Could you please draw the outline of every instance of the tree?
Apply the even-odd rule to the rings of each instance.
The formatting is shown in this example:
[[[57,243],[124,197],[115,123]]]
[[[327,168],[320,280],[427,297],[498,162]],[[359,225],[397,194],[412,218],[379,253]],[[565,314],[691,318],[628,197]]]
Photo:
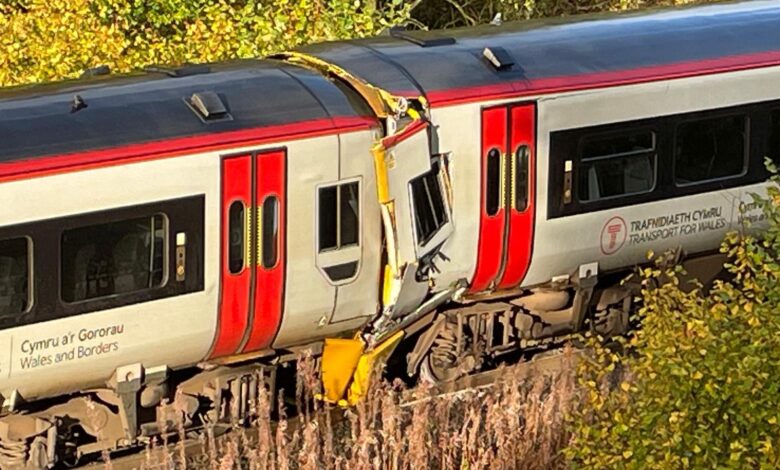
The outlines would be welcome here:
[[[780,286],[780,178],[773,176],[766,196],[753,196],[769,227],[759,238],[748,229],[728,234],[721,248],[728,256],[729,281],[717,281],[708,292],[698,285],[690,291],[680,281],[681,268],[672,266],[661,257],[641,273],[642,282],[640,319],[641,327],[625,345],[629,353],[619,356],[596,344],[592,358],[581,363],[583,402],[572,417],[573,441],[567,452],[577,468],[778,468],[780,460]]]
[[[376,35],[385,28],[407,21],[410,6],[401,0],[392,0],[379,8],[370,0],[41,0],[5,0],[0,8],[0,86],[78,77],[85,69],[107,64],[113,72],[125,72],[156,64],[196,63],[255,57],[313,42]]]

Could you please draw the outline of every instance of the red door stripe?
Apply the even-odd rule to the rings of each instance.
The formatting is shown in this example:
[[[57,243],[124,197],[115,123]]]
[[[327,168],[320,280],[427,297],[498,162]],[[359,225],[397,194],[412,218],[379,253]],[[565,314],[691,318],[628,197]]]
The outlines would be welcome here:
[[[263,208],[267,199],[269,203],[275,198],[278,204],[276,208],[277,220],[277,227],[264,227],[263,219],[271,214],[264,214],[265,209],[257,211],[257,245],[258,253],[256,265],[254,313],[246,342],[242,352],[250,352],[270,347],[282,320],[285,279],[286,255],[286,155],[284,150],[267,153],[261,153],[256,156],[256,181],[257,187],[255,204],[257,208]],[[262,256],[259,248],[263,243],[263,238],[269,236],[275,238],[276,251],[275,264],[264,265],[264,258],[271,256],[266,253]]]
[[[506,153],[507,129],[507,110],[505,106],[482,110],[481,182],[480,227],[479,233],[478,252],[476,269],[471,284],[471,293],[485,291],[497,276],[501,266],[503,241],[505,226],[505,208],[503,207],[504,197],[500,193],[498,200],[499,208],[493,215],[488,212],[488,191],[496,191],[495,184],[501,184],[495,180],[488,184],[488,161],[492,149],[502,156]],[[499,180],[503,179],[503,169],[499,174]],[[499,162],[499,167],[503,166],[503,157]]]
[[[498,284],[498,289],[506,289],[514,287],[521,283],[527,272],[530,263],[533,242],[535,207],[535,104],[530,104],[511,106],[510,133],[510,143],[509,150],[512,163],[513,178],[517,176],[518,150],[521,146],[528,146],[529,152],[527,162],[527,204],[525,208],[519,208],[515,206],[515,191],[517,191],[519,181],[514,180],[515,189],[511,190],[512,202],[511,206],[508,210],[509,232],[505,248],[505,264],[502,278]]]
[[[252,180],[252,155],[242,155],[223,159],[222,165],[222,187],[221,220],[222,233],[220,261],[221,271],[220,302],[216,335],[209,357],[213,358],[234,354],[238,349],[248,324],[250,304],[250,290],[253,268],[251,257],[246,259],[247,249],[242,250],[245,257],[243,270],[235,274],[230,272],[229,258],[231,238],[229,218],[230,206],[237,201],[243,203],[245,211],[252,210],[251,186]],[[251,232],[247,238],[246,227],[241,226],[245,238],[244,243],[251,243]]]

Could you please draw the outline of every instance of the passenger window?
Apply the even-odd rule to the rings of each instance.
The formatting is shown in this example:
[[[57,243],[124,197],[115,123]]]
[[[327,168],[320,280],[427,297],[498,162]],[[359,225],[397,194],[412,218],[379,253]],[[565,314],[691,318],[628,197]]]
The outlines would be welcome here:
[[[234,201],[229,208],[229,248],[228,259],[230,273],[237,274],[241,272],[245,266],[245,207],[242,201]]]
[[[776,166],[780,166],[780,110],[776,110],[771,113],[771,127],[769,143],[768,156],[772,159]]]
[[[517,148],[515,155],[515,177],[514,200],[514,207],[517,212],[522,212],[527,208],[528,202],[528,179],[529,175],[528,168],[530,156],[530,151],[528,145],[523,145]]]
[[[747,118],[743,116],[727,116],[725,117],[709,118],[685,122],[678,125],[676,130],[675,151],[675,184],[682,185],[741,175],[745,170],[747,151]]]
[[[66,302],[73,302],[134,292],[161,286],[164,281],[164,269],[167,255],[165,251],[167,237],[165,219],[162,214],[78,228],[64,231],[61,238],[61,297]]]
[[[262,209],[262,266],[267,269],[273,267],[277,264],[278,258],[279,207],[277,196],[270,196],[265,199]]]
[[[448,216],[444,204],[442,189],[439,180],[439,173],[440,169],[439,162],[435,160],[430,171],[416,178],[410,182],[415,218],[415,224],[418,244],[423,245],[429,241],[441,227],[448,223]]]
[[[320,252],[337,249],[349,246],[359,245],[359,182],[354,182],[320,188],[318,192],[318,204],[319,208],[318,227],[319,240],[318,245]]]
[[[17,316],[27,310],[30,304],[30,244],[29,239],[22,237],[0,241],[0,326],[7,324],[13,324],[17,322]]]
[[[655,171],[656,153],[654,132],[647,130],[600,136],[586,137],[581,141],[578,171],[578,199],[582,202],[590,202],[622,196],[650,192],[655,186]]]
[[[486,211],[488,216],[493,216],[497,214],[500,206],[501,180],[500,182],[501,174],[500,169],[501,161],[499,149],[494,148],[489,151],[487,156],[486,193]]]

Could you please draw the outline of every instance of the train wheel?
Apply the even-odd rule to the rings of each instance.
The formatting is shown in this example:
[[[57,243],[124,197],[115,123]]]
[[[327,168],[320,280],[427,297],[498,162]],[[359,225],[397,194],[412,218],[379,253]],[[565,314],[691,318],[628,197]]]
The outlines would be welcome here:
[[[473,336],[468,328],[464,327],[459,336],[458,331],[458,324],[448,321],[436,337],[430,350],[420,365],[420,380],[427,383],[437,384],[452,381],[476,371],[482,363],[482,348],[475,348]],[[457,342],[461,343],[459,348]]]

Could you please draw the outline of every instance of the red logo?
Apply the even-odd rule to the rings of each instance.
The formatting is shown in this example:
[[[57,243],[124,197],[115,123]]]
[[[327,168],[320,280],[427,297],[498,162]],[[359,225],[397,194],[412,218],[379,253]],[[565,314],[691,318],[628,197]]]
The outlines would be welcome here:
[[[601,250],[604,255],[609,255],[613,254],[622,248],[627,238],[627,227],[623,217],[615,216],[608,220],[602,229],[601,234]]]

